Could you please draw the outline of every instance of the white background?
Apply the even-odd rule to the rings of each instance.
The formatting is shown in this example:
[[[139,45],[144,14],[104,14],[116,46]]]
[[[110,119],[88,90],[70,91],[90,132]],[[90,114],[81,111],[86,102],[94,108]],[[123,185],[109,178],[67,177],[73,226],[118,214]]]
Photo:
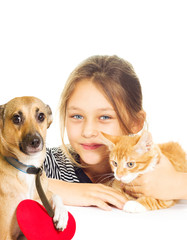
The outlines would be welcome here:
[[[50,105],[54,113],[55,120],[49,130],[47,141],[48,146],[60,146],[60,137],[56,112],[61,91],[70,72],[83,60],[91,55],[102,54],[112,55],[116,54],[132,63],[141,81],[144,99],[144,108],[147,112],[149,127],[156,142],[163,142],[173,140],[180,142],[185,150],[187,150],[186,136],[187,132],[187,117],[186,110],[187,96],[186,92],[187,70],[186,64],[187,56],[187,26],[186,1],[178,0],[120,0],[65,0],[58,1],[52,0],[39,1],[0,0],[0,105],[5,103],[13,97],[28,95],[37,96]],[[171,239],[175,238],[186,239],[186,220],[187,212],[186,205],[177,205],[173,208],[144,215],[128,215],[114,211],[107,213],[98,209],[86,208],[69,208],[77,220],[77,231],[74,239],[116,239],[116,235],[120,239]]]
[[[187,36],[186,31],[187,27],[186,0],[172,0],[128,0],[97,0],[91,1],[87,0],[49,1],[34,0],[30,1],[25,0],[7,1],[0,0],[0,105],[17,96],[30,95],[37,96],[50,105],[54,113],[55,120],[48,133],[47,146],[60,146],[60,137],[56,112],[61,91],[70,72],[83,60],[91,55],[102,54],[110,55],[115,54],[131,62],[140,79],[143,89],[144,105],[148,118],[149,128],[153,135],[155,142],[178,141],[186,151],[187,147],[186,135],[187,131],[187,124],[186,104],[187,100],[186,89],[187,71],[186,67],[187,45]]]

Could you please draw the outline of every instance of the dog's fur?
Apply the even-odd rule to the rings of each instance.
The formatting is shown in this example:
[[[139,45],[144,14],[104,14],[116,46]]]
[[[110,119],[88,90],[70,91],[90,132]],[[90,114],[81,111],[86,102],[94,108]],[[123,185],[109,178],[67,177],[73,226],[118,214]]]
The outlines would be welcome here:
[[[21,201],[25,199],[30,199],[39,200],[35,185],[35,179],[36,175],[23,173],[15,168],[6,161],[3,157],[13,157],[17,159],[21,162],[27,165],[33,165],[36,167],[41,167],[45,158],[46,151],[45,142],[47,129],[50,125],[52,121],[52,113],[50,107],[46,105],[40,100],[34,97],[21,97],[19,98],[14,98],[6,104],[0,106],[0,240],[21,239],[22,234],[18,226],[16,218],[16,208]],[[58,197],[53,197],[53,206],[56,206],[55,215],[59,214],[60,210],[60,218],[58,219],[54,216],[53,220],[58,221],[57,228],[65,228],[67,221],[67,213]],[[42,179],[42,185],[46,193],[47,187],[47,178],[43,172]]]

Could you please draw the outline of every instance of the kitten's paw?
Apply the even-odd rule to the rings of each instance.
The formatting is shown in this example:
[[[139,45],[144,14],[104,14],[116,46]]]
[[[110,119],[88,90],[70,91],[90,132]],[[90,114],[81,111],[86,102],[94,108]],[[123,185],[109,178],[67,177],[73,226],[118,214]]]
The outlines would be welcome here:
[[[64,206],[61,197],[57,195],[53,195],[52,200],[52,205],[54,210],[54,214],[53,221],[55,226],[57,230],[62,231],[66,228],[68,220],[68,213]]]
[[[147,210],[143,205],[136,201],[126,201],[128,202],[124,205],[123,209],[125,212],[134,213],[139,213],[146,212]]]

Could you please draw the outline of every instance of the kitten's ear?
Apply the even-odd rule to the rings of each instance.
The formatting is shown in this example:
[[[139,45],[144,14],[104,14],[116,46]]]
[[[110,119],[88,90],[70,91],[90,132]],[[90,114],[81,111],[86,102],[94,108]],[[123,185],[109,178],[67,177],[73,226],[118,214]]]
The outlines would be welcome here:
[[[144,131],[138,142],[135,146],[135,151],[141,154],[143,154],[151,150],[153,145],[152,138],[152,137],[151,133],[147,132],[148,131]]]
[[[100,133],[100,138],[105,145],[107,145],[110,151],[113,149],[119,138],[118,136],[114,136],[101,132]]]

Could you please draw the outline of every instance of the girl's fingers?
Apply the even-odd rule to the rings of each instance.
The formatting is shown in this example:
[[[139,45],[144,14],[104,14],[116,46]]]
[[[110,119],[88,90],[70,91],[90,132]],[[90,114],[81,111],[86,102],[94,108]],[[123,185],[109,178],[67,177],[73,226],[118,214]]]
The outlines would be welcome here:
[[[122,209],[124,205],[124,202],[122,202],[119,200],[114,196],[110,194],[104,193],[100,193],[100,199],[105,202],[116,207],[120,209]]]
[[[99,197],[99,199],[106,203],[107,203],[116,207],[120,209],[123,209],[123,207],[127,200],[123,194],[116,190],[110,187],[105,186],[103,185],[104,186],[99,186],[98,190],[98,194],[96,193]]]
[[[112,209],[106,202],[100,199],[96,198],[92,198],[91,200],[90,198],[91,205],[96,206],[103,210],[107,211],[111,211]]]
[[[118,190],[114,189],[114,188],[103,185],[102,184],[103,190],[105,193],[113,195],[113,196],[123,203],[126,203],[127,199],[125,197],[123,193]]]

